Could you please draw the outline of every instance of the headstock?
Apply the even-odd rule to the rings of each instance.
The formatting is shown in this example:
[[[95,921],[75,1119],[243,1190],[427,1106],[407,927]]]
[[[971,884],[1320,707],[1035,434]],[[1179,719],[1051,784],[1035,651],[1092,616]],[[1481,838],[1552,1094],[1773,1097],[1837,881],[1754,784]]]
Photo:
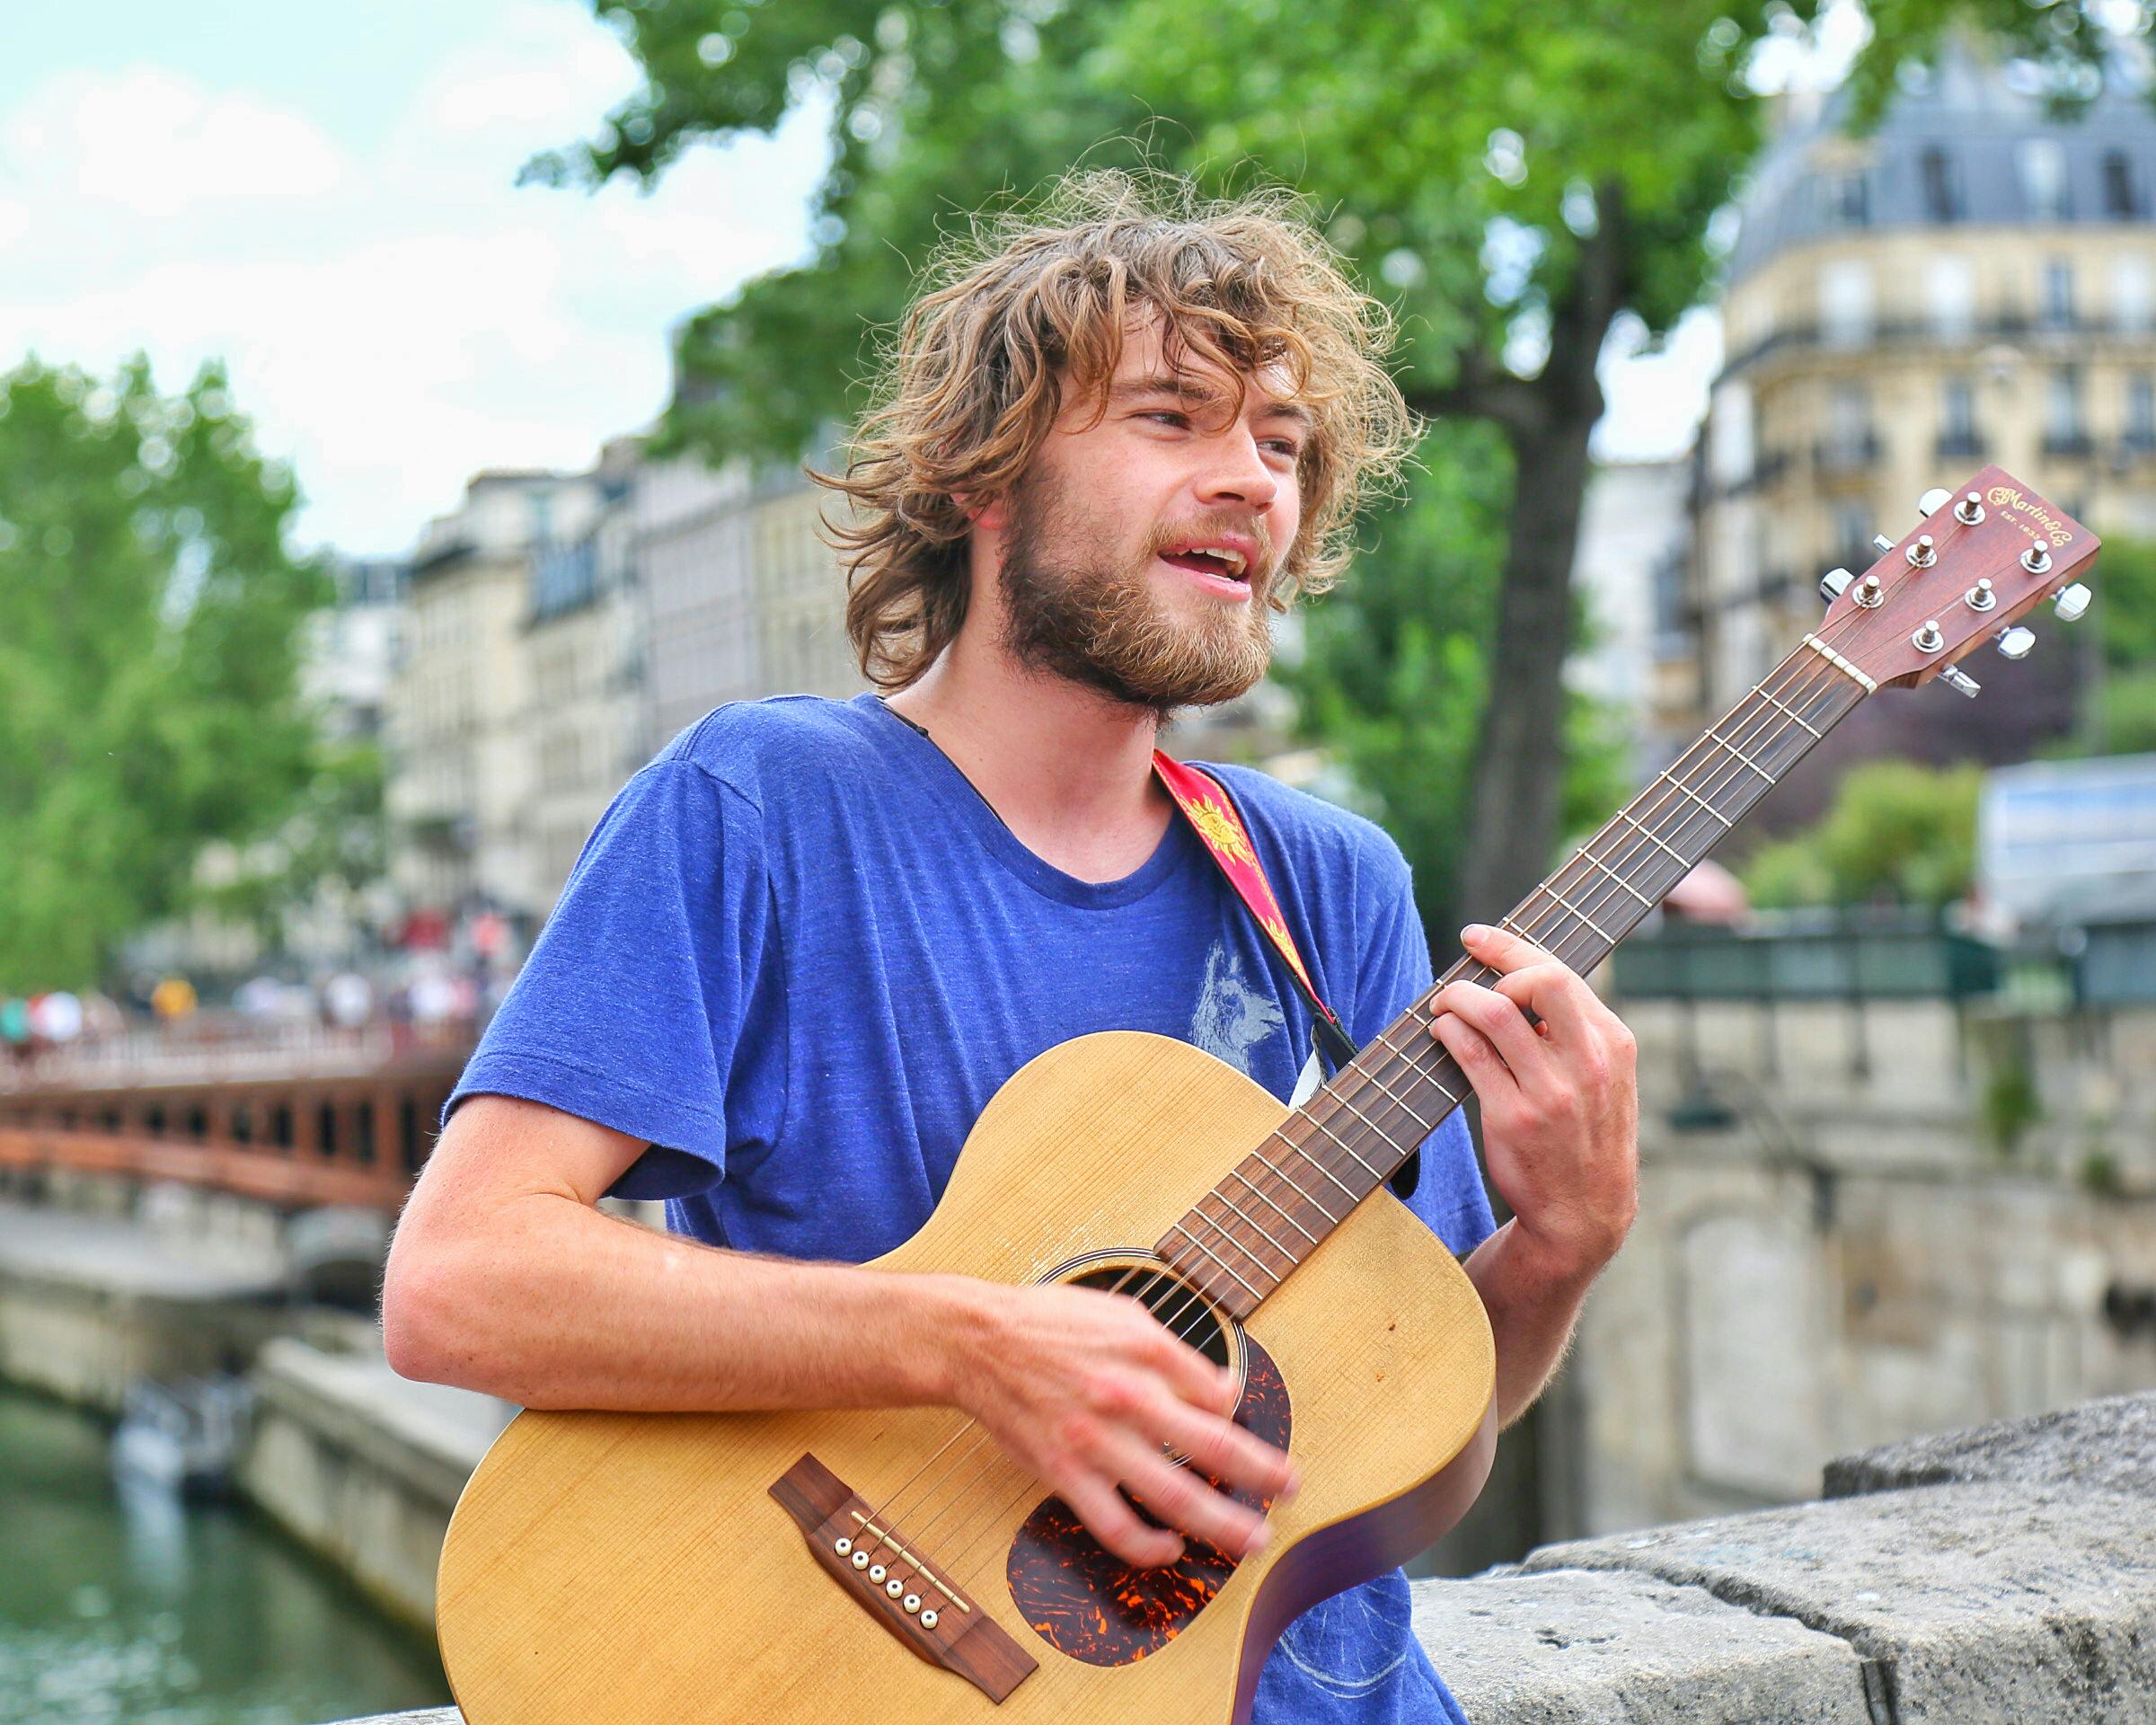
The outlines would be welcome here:
[[[1973,648],[1993,637],[2010,659],[2025,656],[2036,636],[2019,621],[2046,598],[2054,601],[2061,619],[2072,622],[2088,607],[2090,591],[2074,579],[2093,562],[2099,543],[2089,530],[1996,466],[1986,466],[1958,490],[1929,491],[1920,506],[1923,521],[1858,577],[1837,569],[1820,584],[1831,605],[1817,638],[1879,686],[1912,686],[1940,677],[1966,695],[1979,687],[1954,662]]]

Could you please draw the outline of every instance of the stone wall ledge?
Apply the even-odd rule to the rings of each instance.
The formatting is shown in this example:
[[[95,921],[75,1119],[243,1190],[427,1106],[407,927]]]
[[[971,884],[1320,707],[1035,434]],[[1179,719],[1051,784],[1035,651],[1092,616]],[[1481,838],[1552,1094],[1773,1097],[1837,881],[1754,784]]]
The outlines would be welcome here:
[[[1540,1548],[1521,1563],[1462,1579],[1414,1584],[1414,1629],[1476,1725],[2143,1725],[2156,1718],[2156,1394],[2107,1399],[2058,1413],[1896,1446],[1832,1464],[1826,1499]],[[393,1715],[397,1725],[458,1725],[455,1709]]]

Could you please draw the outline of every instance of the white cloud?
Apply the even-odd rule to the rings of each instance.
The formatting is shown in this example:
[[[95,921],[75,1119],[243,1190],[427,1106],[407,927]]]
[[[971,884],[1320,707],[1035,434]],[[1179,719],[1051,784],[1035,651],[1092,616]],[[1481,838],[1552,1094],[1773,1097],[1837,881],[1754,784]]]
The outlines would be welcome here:
[[[9,119],[0,143],[16,182],[45,195],[65,190],[93,203],[110,203],[137,216],[165,216],[218,200],[319,197],[335,190],[342,166],[334,145],[305,119],[238,95],[213,99],[198,86],[154,66],[137,66],[109,77],[67,72],[49,81]]]
[[[483,466],[584,464],[605,438],[648,422],[667,399],[668,324],[803,249],[804,204],[822,164],[821,114],[800,114],[775,137],[690,152],[649,197],[619,182],[593,194],[512,185],[529,155],[588,135],[636,81],[635,66],[612,36],[574,9],[532,0],[508,9],[485,47],[443,59],[399,93],[393,123],[364,152],[331,137],[310,116],[151,66],[53,75],[0,121],[0,243],[17,238],[0,279],[0,367],[28,349],[107,372],[136,347],[148,351],[162,388],[181,388],[206,357],[223,356],[265,452],[291,461],[308,500],[296,538],[366,553],[407,550],[427,517],[453,505],[467,475]]]

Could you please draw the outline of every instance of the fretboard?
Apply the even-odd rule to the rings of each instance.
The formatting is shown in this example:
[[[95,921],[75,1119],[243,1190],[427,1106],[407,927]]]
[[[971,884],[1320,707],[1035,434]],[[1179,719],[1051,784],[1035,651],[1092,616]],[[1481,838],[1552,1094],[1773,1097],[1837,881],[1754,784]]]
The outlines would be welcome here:
[[[1385,1182],[1470,1092],[1454,1058],[1430,1033],[1430,1003],[1438,990],[1456,978],[1489,983],[1498,973],[1463,957],[1177,1222],[1155,1246],[1159,1254],[1236,1317],[1247,1317],[1356,1206]],[[1811,636],[1502,920],[1502,925],[1587,975],[1799,758],[1871,690],[1870,679]]]

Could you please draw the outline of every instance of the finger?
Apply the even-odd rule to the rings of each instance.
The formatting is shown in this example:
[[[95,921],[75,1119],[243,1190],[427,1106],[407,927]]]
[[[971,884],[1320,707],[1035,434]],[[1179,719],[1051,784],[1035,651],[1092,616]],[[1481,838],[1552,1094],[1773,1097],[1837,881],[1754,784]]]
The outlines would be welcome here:
[[[1507,928],[1470,923],[1462,931],[1462,946],[1470,957],[1503,975],[1533,964],[1551,961],[1552,954]]]
[[[1264,1548],[1269,1535],[1263,1517],[1219,1491],[1187,1466],[1179,1467],[1144,1443],[1134,1440],[1120,1470],[1121,1482],[1158,1518],[1214,1545],[1232,1556],[1244,1556]]]
[[[1459,1014],[1447,1013],[1436,1018],[1432,1032],[1454,1057],[1487,1110],[1515,1104],[1523,1098],[1519,1083],[1488,1038]]]
[[[1201,1473],[1272,1501],[1292,1496],[1300,1480],[1287,1454],[1227,1420],[1215,1419],[1168,1402],[1153,1410],[1153,1434],[1160,1443],[1181,1454]]]
[[[1608,1013],[1582,978],[1558,960],[1529,966],[1498,978],[1491,991],[1513,1002],[1519,1010],[1546,1022],[1561,1041],[1572,1042],[1596,1032]]]
[[[1226,1367],[1219,1366],[1149,1313],[1147,1316],[1153,1331],[1145,1361],[1162,1376],[1177,1397],[1194,1406],[1223,1413],[1233,1412],[1239,1391],[1234,1374]],[[1167,1308],[1170,1317],[1180,1317],[1179,1307],[1171,1305]]]
[[[1548,1066],[1551,1059],[1546,1046],[1515,1003],[1488,988],[1463,981],[1454,981],[1441,989],[1432,1002],[1434,1013],[1458,1015],[1482,1033],[1523,1085],[1538,1081]]]
[[[1105,1474],[1091,1474],[1057,1487],[1059,1494],[1100,1544],[1115,1555],[1139,1568],[1158,1568],[1173,1562],[1183,1554],[1183,1541],[1171,1528],[1155,1528],[1145,1524],[1128,1506]]]

